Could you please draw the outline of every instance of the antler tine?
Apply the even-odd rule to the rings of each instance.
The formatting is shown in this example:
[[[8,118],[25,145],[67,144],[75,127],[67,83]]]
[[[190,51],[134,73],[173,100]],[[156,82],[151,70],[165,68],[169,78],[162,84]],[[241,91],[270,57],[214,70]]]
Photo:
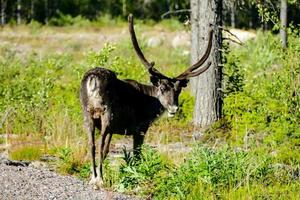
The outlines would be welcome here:
[[[184,78],[184,79],[192,77],[195,77],[203,73],[204,72],[210,67],[211,63],[212,62],[208,62],[205,67],[203,67],[199,70],[192,72],[191,72],[187,75],[189,76]],[[180,77],[179,80],[182,80]]]
[[[197,69],[202,65],[204,64],[204,63],[208,58],[209,57],[212,46],[213,31],[210,27],[209,29],[209,42],[206,50],[204,54],[200,60],[199,58],[199,61],[190,67],[185,71],[183,73],[176,77],[176,79],[183,80],[181,79],[186,79],[190,77],[193,77],[199,75],[207,70],[211,64],[211,63],[202,68],[196,72],[192,72]],[[196,74],[198,75],[195,75]]]
[[[142,52],[138,44],[138,43],[135,32],[133,22],[133,15],[131,14],[129,14],[128,18],[129,26],[129,30],[131,38],[133,45],[134,48],[136,53],[143,64],[148,70],[149,73],[154,76],[161,78],[170,79],[161,73],[156,69],[154,68],[155,62],[151,62],[149,63]]]

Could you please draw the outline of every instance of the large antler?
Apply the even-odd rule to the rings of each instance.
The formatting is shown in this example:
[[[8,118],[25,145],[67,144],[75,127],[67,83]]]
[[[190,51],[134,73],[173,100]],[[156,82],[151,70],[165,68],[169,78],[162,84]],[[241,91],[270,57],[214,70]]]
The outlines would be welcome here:
[[[204,72],[210,67],[211,63],[212,62],[208,62],[206,66],[196,71],[193,71],[199,68],[199,67],[204,64],[204,63],[208,58],[209,57],[212,45],[213,31],[210,27],[209,32],[209,42],[206,50],[204,54],[200,60],[196,63],[190,67],[185,71],[181,74],[174,79],[176,79],[180,80],[187,79],[191,77],[194,77],[199,75]]]
[[[136,53],[143,64],[146,67],[150,74],[159,78],[165,79],[178,80],[182,80],[197,76],[204,72],[210,67],[211,63],[212,62],[209,62],[203,67],[196,71],[194,71],[204,64],[205,62],[208,58],[209,57],[212,46],[213,31],[210,27],[209,32],[209,40],[207,48],[204,54],[200,60],[196,63],[190,67],[188,69],[178,76],[174,78],[170,78],[164,75],[155,68],[154,69],[155,62],[151,62],[147,61],[138,44],[138,43],[134,29],[133,20],[133,16],[131,13],[128,17],[129,26],[129,30],[132,42],[134,48]]]
[[[132,42],[134,48],[136,53],[143,64],[146,67],[150,74],[159,78],[166,79],[170,79],[161,73],[156,69],[154,68],[155,62],[151,62],[149,63],[142,52],[138,44],[138,43],[134,29],[133,20],[133,15],[131,14],[129,14],[128,18],[129,26],[129,30]]]

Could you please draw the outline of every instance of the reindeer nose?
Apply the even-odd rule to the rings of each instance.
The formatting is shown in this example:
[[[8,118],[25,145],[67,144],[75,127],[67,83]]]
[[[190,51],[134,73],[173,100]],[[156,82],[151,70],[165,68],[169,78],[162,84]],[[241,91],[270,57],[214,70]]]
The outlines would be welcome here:
[[[169,111],[173,113],[176,113],[178,109],[178,106],[169,106]]]
[[[178,106],[169,106],[168,109],[168,117],[174,117],[177,110],[178,110]]]
[[[178,106],[174,106],[174,111],[177,112],[178,110]]]

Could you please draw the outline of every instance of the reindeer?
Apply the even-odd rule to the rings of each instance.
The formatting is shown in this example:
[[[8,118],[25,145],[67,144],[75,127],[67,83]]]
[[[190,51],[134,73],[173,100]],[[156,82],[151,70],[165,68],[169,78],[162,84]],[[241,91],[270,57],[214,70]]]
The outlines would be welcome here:
[[[133,17],[130,13],[128,18],[129,24],[129,30],[133,46],[137,55],[150,74],[150,78],[152,85],[145,85],[133,80],[120,80],[113,71],[99,67],[94,68],[85,73],[81,83],[80,94],[80,99],[84,116],[84,123],[88,133],[89,151],[91,158],[91,169],[92,175],[90,183],[97,189],[103,184],[103,172],[102,168],[103,162],[108,153],[111,140],[113,134],[133,135],[133,143],[134,155],[138,157],[146,133],[151,123],[161,115],[166,109],[169,117],[173,117],[178,109],[178,98],[182,88],[186,87],[189,80],[189,78],[197,76],[206,71],[212,63],[208,62],[204,67],[197,69],[203,65],[208,58],[212,47],[212,40],[213,34],[211,29],[209,33],[209,41],[206,51],[201,59],[177,77],[173,78],[168,77],[158,71],[154,66],[154,62],[148,62],[144,56],[138,44],[134,30]],[[95,128],[99,129],[101,133],[99,165],[96,169],[95,154]]]

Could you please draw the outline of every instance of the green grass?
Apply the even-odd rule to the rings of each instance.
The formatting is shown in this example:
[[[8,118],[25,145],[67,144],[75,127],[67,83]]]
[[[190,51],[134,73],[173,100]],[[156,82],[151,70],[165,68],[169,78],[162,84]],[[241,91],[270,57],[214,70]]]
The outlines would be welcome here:
[[[152,195],[153,199],[235,199],[243,199],[246,197],[249,199],[265,198],[269,199],[284,198],[288,196],[295,200],[299,195],[297,192],[300,186],[300,181],[298,176],[299,166],[287,166],[275,164],[275,158],[267,154],[258,154],[251,152],[226,146],[214,148],[201,144],[195,145],[192,152],[187,155],[183,163],[176,165],[176,160],[171,161],[162,156],[161,154],[149,147],[144,147],[141,161],[135,161],[128,152],[124,151],[123,164],[118,168],[113,168],[106,165],[106,170],[109,175],[105,176],[106,185],[115,188],[117,191],[137,194],[145,196]]]
[[[40,146],[23,146],[25,147],[20,147],[16,149],[15,149],[9,154],[10,159],[17,160],[23,160],[30,161],[39,160],[42,155],[42,150]]]
[[[0,137],[0,145],[4,144],[6,141],[7,140],[3,137]],[[2,136],[2,135],[1,134],[1,136]]]

